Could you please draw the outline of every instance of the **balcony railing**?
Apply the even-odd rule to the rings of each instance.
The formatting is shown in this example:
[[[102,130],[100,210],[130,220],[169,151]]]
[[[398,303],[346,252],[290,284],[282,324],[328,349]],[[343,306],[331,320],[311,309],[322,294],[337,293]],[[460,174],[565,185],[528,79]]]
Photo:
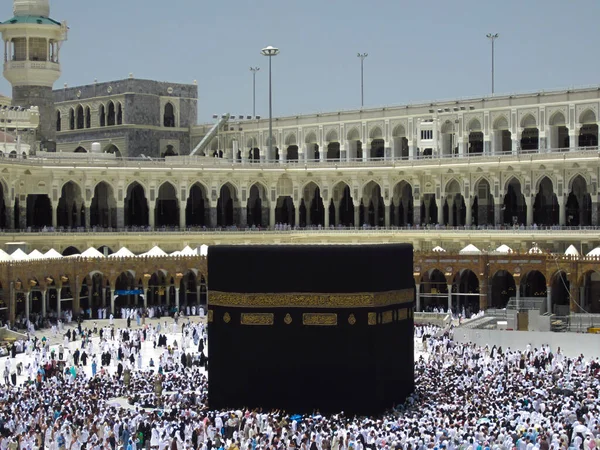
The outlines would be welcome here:
[[[60,64],[49,61],[6,61],[4,64],[4,70],[30,69],[34,69],[51,70],[60,71]]]
[[[176,156],[164,158],[135,157],[109,158],[92,154],[56,153],[46,154],[42,157],[32,156],[25,159],[20,157],[0,160],[0,164],[14,164],[36,166],[61,166],[102,168],[115,167],[150,168],[154,167],[177,168],[243,169],[270,170],[282,169],[289,170],[305,170],[317,168],[358,168],[362,167],[385,168],[432,167],[432,166],[492,164],[505,162],[516,163],[538,162],[542,160],[555,161],[583,158],[600,158],[599,147],[577,147],[569,148],[546,149],[542,152],[537,150],[523,151],[516,154],[511,152],[497,153],[493,155],[481,154],[428,156],[415,159],[408,157],[382,158],[352,158],[341,161],[329,159],[321,160],[314,159],[306,160],[246,160],[242,161],[202,156]]]

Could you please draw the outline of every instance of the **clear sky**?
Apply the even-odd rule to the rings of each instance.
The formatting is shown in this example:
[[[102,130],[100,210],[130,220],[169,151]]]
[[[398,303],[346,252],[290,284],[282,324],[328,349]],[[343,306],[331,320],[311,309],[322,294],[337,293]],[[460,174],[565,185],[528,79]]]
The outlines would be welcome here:
[[[600,0],[594,0],[494,0],[428,0],[101,0],[51,0],[51,16],[56,20],[67,20],[70,27],[69,38],[61,50],[63,75],[54,87],[126,78],[130,72],[137,78],[190,83],[197,79],[199,88],[199,122],[210,121],[213,113],[252,114],[252,76],[250,66],[260,66],[257,76],[257,114],[268,116],[268,60],[260,54],[261,48],[270,45],[280,48],[281,54],[273,59],[273,107],[275,116],[360,108],[360,62],[357,52],[368,52],[365,62],[365,107],[372,107],[485,95],[490,93],[491,46],[485,35],[490,32],[501,34],[496,43],[496,94],[522,92],[600,84],[600,56],[597,51],[600,41]],[[6,20],[12,16],[11,0],[3,0],[0,15]],[[0,92],[10,95],[10,85],[2,78]]]

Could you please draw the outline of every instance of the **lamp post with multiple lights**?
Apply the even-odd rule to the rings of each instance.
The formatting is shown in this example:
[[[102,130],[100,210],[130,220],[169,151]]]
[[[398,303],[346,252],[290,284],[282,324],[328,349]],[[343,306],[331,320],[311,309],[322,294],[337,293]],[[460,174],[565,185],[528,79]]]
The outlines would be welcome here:
[[[494,93],[494,43],[497,38],[499,38],[499,34],[498,33],[492,34],[490,33],[485,36],[491,41],[491,52],[492,57],[491,62],[491,86],[492,96]]]
[[[271,46],[267,46],[261,50],[261,54],[269,58],[269,127],[268,158],[273,158],[272,149],[272,142],[273,138],[272,131],[272,93],[271,70],[271,61],[272,57],[279,54],[279,49]]]
[[[357,55],[361,60],[361,108],[364,107],[364,60],[368,55],[368,53],[358,53]]]

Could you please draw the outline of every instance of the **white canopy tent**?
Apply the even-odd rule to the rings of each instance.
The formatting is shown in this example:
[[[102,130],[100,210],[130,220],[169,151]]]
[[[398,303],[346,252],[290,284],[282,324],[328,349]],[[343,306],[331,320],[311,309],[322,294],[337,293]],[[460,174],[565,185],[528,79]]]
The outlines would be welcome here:
[[[3,250],[0,249],[0,261],[11,261],[13,258],[8,253]]]
[[[57,259],[64,258],[62,257],[64,256],[54,249],[51,249],[44,254],[45,259]]]
[[[440,246],[437,246],[432,249],[433,252],[445,252],[447,251]]]
[[[477,247],[472,244],[469,244],[461,250],[460,249],[459,254],[467,254],[471,253],[471,254],[475,253],[479,254],[482,252]]]
[[[502,244],[498,248],[497,247],[495,251],[499,253],[504,253],[508,254],[509,253],[513,253],[513,250],[508,246],[504,244]]]
[[[117,252],[113,253],[110,255],[108,255],[108,258],[120,258],[131,257],[135,256],[134,253],[125,247],[121,247]]]
[[[208,250],[208,245],[204,244],[203,244],[199,247],[199,255],[202,256],[207,256]]]
[[[531,248],[528,252],[530,254],[540,254],[544,252],[536,245],[535,246]]]
[[[574,245],[570,245],[567,249],[564,254],[570,256],[579,256],[580,254],[579,252]]]
[[[22,250],[20,249],[16,249],[11,255],[12,259],[16,261],[20,261],[27,260],[29,259],[28,255]]]
[[[142,257],[151,256],[149,257],[164,256],[168,256],[167,253],[163,251],[160,247],[156,246],[155,246],[147,252],[140,255],[138,256]]]
[[[34,260],[45,259],[45,255],[39,251],[40,250],[35,249],[28,255],[28,259],[30,260]]]
[[[184,249],[177,253],[181,256],[197,256],[198,254],[198,252],[190,247],[188,246],[187,245]]]
[[[86,258],[105,258],[105,255],[93,247],[90,247],[81,254],[80,256]]]
[[[586,256],[591,257],[599,257],[600,255],[600,247],[596,247],[588,253],[587,252]]]

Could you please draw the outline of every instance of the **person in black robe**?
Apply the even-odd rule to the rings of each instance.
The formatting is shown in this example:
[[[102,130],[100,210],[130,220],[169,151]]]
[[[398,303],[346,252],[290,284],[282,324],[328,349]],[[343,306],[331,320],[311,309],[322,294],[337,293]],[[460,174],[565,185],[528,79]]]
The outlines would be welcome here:
[[[117,367],[117,374],[119,379],[120,379],[123,371],[123,366],[121,362],[120,361]]]
[[[16,357],[16,346],[14,343],[11,348],[11,355],[13,359]]]
[[[81,357],[82,365],[85,366],[87,365],[87,360],[88,356],[84,349],[81,355]]]
[[[205,340],[201,339],[199,341],[198,347],[198,351],[199,353],[203,353],[204,347],[204,341]]]
[[[79,359],[80,355],[79,349],[76,349],[73,354],[74,365],[77,366],[78,366]]]

